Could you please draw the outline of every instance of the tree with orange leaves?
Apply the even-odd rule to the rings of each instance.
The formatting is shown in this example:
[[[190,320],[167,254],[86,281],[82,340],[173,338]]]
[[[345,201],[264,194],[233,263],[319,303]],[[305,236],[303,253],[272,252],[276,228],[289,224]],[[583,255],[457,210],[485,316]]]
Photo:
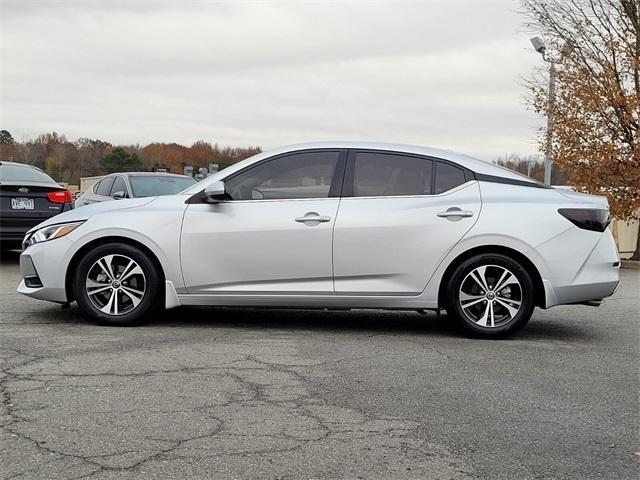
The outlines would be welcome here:
[[[568,174],[571,184],[579,190],[608,197],[613,215],[624,220],[640,217],[640,139],[638,135],[640,124],[640,2],[636,0],[522,0],[523,9],[529,20],[528,26],[542,33],[550,44],[563,53],[556,76],[556,93],[553,111],[549,111],[548,90],[543,78],[535,78],[528,83],[531,93],[531,102],[536,111],[552,117],[552,160]]]

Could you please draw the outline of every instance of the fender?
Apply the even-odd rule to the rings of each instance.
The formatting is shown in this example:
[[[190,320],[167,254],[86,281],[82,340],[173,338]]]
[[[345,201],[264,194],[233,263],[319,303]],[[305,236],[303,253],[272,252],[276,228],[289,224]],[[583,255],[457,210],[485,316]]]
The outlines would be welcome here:
[[[76,253],[89,243],[111,237],[120,237],[126,240],[132,240],[141,244],[148,248],[155,256],[159,262],[166,280],[171,282],[179,288],[184,286],[181,272],[179,266],[179,262],[170,262],[164,252],[174,252],[177,259],[179,252],[179,228],[175,229],[173,235],[167,231],[167,235],[157,236],[164,240],[164,246],[160,245],[139,231],[131,228],[125,228],[107,227],[96,230],[92,230],[83,235],[73,235],[79,238],[70,238],[73,242],[73,247],[69,249],[65,256],[64,261],[68,266]],[[175,237],[174,241],[171,241],[171,236]],[[175,243],[172,249],[171,243]],[[91,222],[90,218],[87,223]],[[70,236],[75,233],[75,230]]]
[[[503,235],[493,235],[482,234],[480,235],[474,235],[463,238],[445,257],[429,280],[421,296],[425,301],[438,307],[438,297],[440,284],[448,267],[461,255],[468,251],[478,247],[498,246],[508,248],[517,251],[531,261],[538,271],[541,277],[545,291],[545,308],[555,304],[555,295],[548,280],[549,276],[549,267],[543,258],[538,254],[533,246],[521,240],[514,237]]]

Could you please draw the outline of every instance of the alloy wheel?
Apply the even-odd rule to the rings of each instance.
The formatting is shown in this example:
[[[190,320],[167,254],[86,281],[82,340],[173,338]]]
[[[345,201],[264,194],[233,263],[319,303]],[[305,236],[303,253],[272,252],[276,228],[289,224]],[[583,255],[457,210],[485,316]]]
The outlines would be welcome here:
[[[146,279],[143,271],[136,261],[125,255],[117,254],[103,256],[92,265],[87,274],[85,285],[87,295],[93,305],[102,312],[111,315],[118,316],[126,314],[137,308],[144,297],[146,292]]]
[[[494,328],[504,325],[512,320],[520,310],[523,298],[523,291],[520,283],[515,275],[507,268],[496,265],[484,265],[474,269],[468,273],[462,282],[459,291],[459,304],[465,316],[474,323],[482,327]]]

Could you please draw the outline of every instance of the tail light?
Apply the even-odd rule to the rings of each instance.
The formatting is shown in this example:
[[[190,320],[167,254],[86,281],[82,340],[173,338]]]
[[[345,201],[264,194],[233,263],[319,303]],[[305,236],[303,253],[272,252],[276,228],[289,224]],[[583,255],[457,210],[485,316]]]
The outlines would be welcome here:
[[[570,221],[579,228],[592,231],[602,232],[606,229],[610,222],[610,218],[609,211],[604,209],[595,209],[565,208],[557,210],[561,215]]]
[[[69,190],[63,190],[57,191],[48,192],[47,195],[48,200],[54,203],[68,203],[73,201],[72,195]]]

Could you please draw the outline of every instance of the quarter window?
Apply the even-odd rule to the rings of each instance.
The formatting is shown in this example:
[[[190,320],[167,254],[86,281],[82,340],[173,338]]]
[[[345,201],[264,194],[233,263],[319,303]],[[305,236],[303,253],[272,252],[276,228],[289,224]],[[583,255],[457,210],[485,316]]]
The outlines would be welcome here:
[[[354,172],[354,196],[391,196],[414,195],[425,195],[431,193],[431,183],[433,162],[428,159],[395,154],[364,152],[358,152],[355,159]]]
[[[274,159],[250,168],[225,182],[227,194],[234,200],[290,199],[311,198],[328,198],[331,184],[339,156],[339,152],[323,152],[308,152],[292,154]]]
[[[99,195],[105,196],[109,196],[110,189],[112,184],[113,184],[114,178],[112,177],[107,177],[102,180],[101,181],[95,192]]]
[[[458,186],[465,183],[465,174],[462,169],[444,162],[437,162],[435,182],[435,193],[437,194],[445,192]]]

